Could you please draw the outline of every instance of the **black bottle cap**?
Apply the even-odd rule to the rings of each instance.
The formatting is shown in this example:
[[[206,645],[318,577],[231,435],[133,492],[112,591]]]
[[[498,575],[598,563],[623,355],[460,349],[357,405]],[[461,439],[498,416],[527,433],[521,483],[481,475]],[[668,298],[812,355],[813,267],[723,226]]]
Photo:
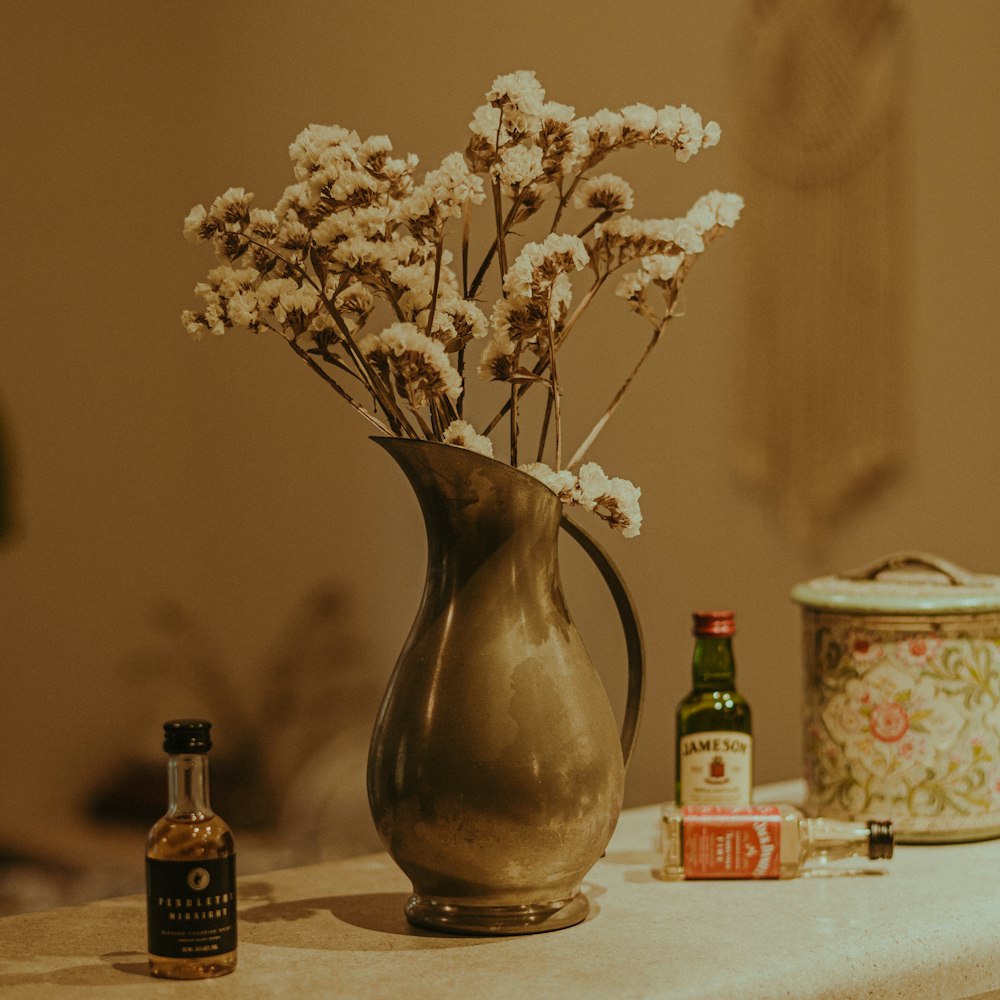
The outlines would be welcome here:
[[[890,859],[893,854],[894,838],[891,820],[868,820],[869,839],[868,854],[869,859]]]
[[[210,731],[212,725],[210,721],[198,719],[178,719],[164,723],[164,737],[163,750],[169,754],[198,754],[208,752],[212,746]]]

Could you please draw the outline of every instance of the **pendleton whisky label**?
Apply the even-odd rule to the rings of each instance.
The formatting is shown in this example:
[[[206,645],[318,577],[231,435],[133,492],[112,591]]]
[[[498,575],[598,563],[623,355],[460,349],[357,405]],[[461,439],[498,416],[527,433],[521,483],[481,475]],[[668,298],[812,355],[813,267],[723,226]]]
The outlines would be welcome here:
[[[236,949],[235,856],[225,858],[182,861],[146,859],[148,947],[150,954],[168,958],[199,958],[225,954]]]
[[[764,879],[780,877],[780,848],[781,818],[780,809],[775,806],[753,806],[741,808],[714,810],[710,807],[684,807],[682,822],[684,874],[689,879]]]
[[[743,733],[730,731],[708,731],[683,736],[679,742],[681,799],[684,804],[699,805],[739,806],[750,802],[752,787],[752,736]]]

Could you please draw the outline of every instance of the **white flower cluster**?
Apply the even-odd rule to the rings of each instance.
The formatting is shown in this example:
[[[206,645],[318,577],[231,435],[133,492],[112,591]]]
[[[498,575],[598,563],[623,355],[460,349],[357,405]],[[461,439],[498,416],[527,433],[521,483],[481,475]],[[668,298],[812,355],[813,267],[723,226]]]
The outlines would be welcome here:
[[[573,107],[545,100],[545,92],[532,71],[520,71],[497,78],[486,96],[487,103],[476,109],[469,127],[473,135],[467,153],[476,169],[486,169],[507,186],[506,194],[517,194],[509,178],[515,174],[522,185],[527,179],[556,184],[563,178],[592,168],[612,151],[641,144],[670,146],[679,161],[685,162],[698,152],[717,144],[722,133],[716,122],[704,122],[699,114],[685,105],[656,108],[640,103],[614,111],[605,108],[588,117],[576,117]]]
[[[559,465],[561,432],[556,353],[599,288],[613,273],[631,262],[639,267],[620,282],[617,293],[661,331],[663,323],[646,299],[650,287],[660,287],[669,307],[692,260],[720,230],[734,226],[743,204],[739,196],[711,191],[679,219],[640,220],[631,216],[635,200],[631,186],[619,175],[593,169],[611,153],[643,144],[670,148],[681,163],[719,142],[720,127],[687,107],[635,105],[578,117],[572,107],[549,100],[533,71],[520,71],[497,77],[472,117],[467,149],[449,154],[418,182],[416,155],[395,155],[388,136],[367,137],[337,125],[308,125],[288,148],[294,178],[272,210],[254,207],[252,194],[239,186],[192,210],[183,224],[187,239],[212,246],[220,262],[195,289],[203,305],[182,315],[184,326],[195,338],[237,327],[277,333],[350,404],[384,434],[431,438],[493,456],[489,433],[506,411],[511,413],[511,463],[517,465],[517,398],[534,385],[549,393]],[[626,480],[610,479],[592,462],[575,473],[535,464],[527,469],[571,503],[594,511],[628,536],[639,531],[638,489]],[[510,399],[482,434],[463,418],[465,351],[477,340],[486,340],[477,368],[482,379],[508,384]],[[477,272],[470,263],[473,211],[490,196],[495,227]],[[524,223],[549,202],[555,207],[548,233],[514,251],[509,246]],[[495,262],[499,267],[499,298],[482,307],[482,287]],[[574,282],[589,270],[592,284],[574,307]],[[565,212],[587,212],[584,225],[560,226]],[[461,232],[462,252],[458,263],[444,241]],[[547,415],[537,454],[544,454],[549,426]]]
[[[369,335],[358,345],[361,352],[387,380],[391,378],[398,394],[407,399],[415,410],[426,406],[431,398],[446,397],[454,402],[461,395],[462,383],[458,373],[451,365],[441,344],[424,334],[412,323],[394,323],[376,334]]]
[[[446,429],[443,436],[443,443],[455,445],[491,458],[493,457],[493,446],[490,438],[478,434],[471,424],[463,420],[455,420]]]
[[[605,252],[622,264],[635,257],[642,257],[639,269],[621,278],[615,294],[625,299],[633,310],[653,317],[646,297],[650,286],[661,288],[668,303],[668,313],[676,296],[679,273],[690,255],[701,253],[709,242],[723,229],[732,228],[739,219],[744,203],[738,194],[713,191],[698,200],[683,219],[662,221],[658,224],[639,223],[628,238],[623,236],[621,227],[635,221],[620,217],[602,228],[598,238],[603,241]],[[663,239],[663,246],[646,253],[637,253],[634,231],[644,229],[651,240]]]
[[[635,537],[640,533],[642,517],[639,505],[641,490],[628,480],[619,478],[609,478],[596,462],[583,464],[578,477],[568,470],[554,470],[544,463],[536,462],[518,466],[522,470],[537,479],[558,495],[563,503],[595,512],[613,527],[622,531],[624,537]]]

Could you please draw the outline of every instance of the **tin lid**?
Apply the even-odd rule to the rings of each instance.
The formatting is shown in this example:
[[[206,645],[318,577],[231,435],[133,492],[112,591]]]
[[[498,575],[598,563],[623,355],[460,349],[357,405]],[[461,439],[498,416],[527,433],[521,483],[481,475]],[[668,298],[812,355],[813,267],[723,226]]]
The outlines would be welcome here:
[[[1000,577],[973,574],[933,555],[921,552],[897,552],[859,570],[841,575],[822,577],[797,585],[791,592],[791,598],[801,605],[821,610],[867,612],[891,614],[956,613],[992,612],[1000,610]]]

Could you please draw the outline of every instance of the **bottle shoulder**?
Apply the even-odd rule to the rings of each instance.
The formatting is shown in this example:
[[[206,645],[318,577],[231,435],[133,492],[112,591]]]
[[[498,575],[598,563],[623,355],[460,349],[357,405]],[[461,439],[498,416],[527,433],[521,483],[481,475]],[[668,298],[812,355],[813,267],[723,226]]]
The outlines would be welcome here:
[[[719,723],[724,722],[736,725],[750,725],[752,715],[749,703],[740,693],[732,690],[717,689],[709,691],[692,690],[678,705],[676,714],[678,725],[686,728],[693,727],[699,730],[717,728]]]
[[[158,820],[149,831],[146,847],[147,857],[165,860],[186,860],[215,857],[224,857],[235,854],[235,840],[229,825],[219,816],[211,814],[200,816],[165,816]]]

